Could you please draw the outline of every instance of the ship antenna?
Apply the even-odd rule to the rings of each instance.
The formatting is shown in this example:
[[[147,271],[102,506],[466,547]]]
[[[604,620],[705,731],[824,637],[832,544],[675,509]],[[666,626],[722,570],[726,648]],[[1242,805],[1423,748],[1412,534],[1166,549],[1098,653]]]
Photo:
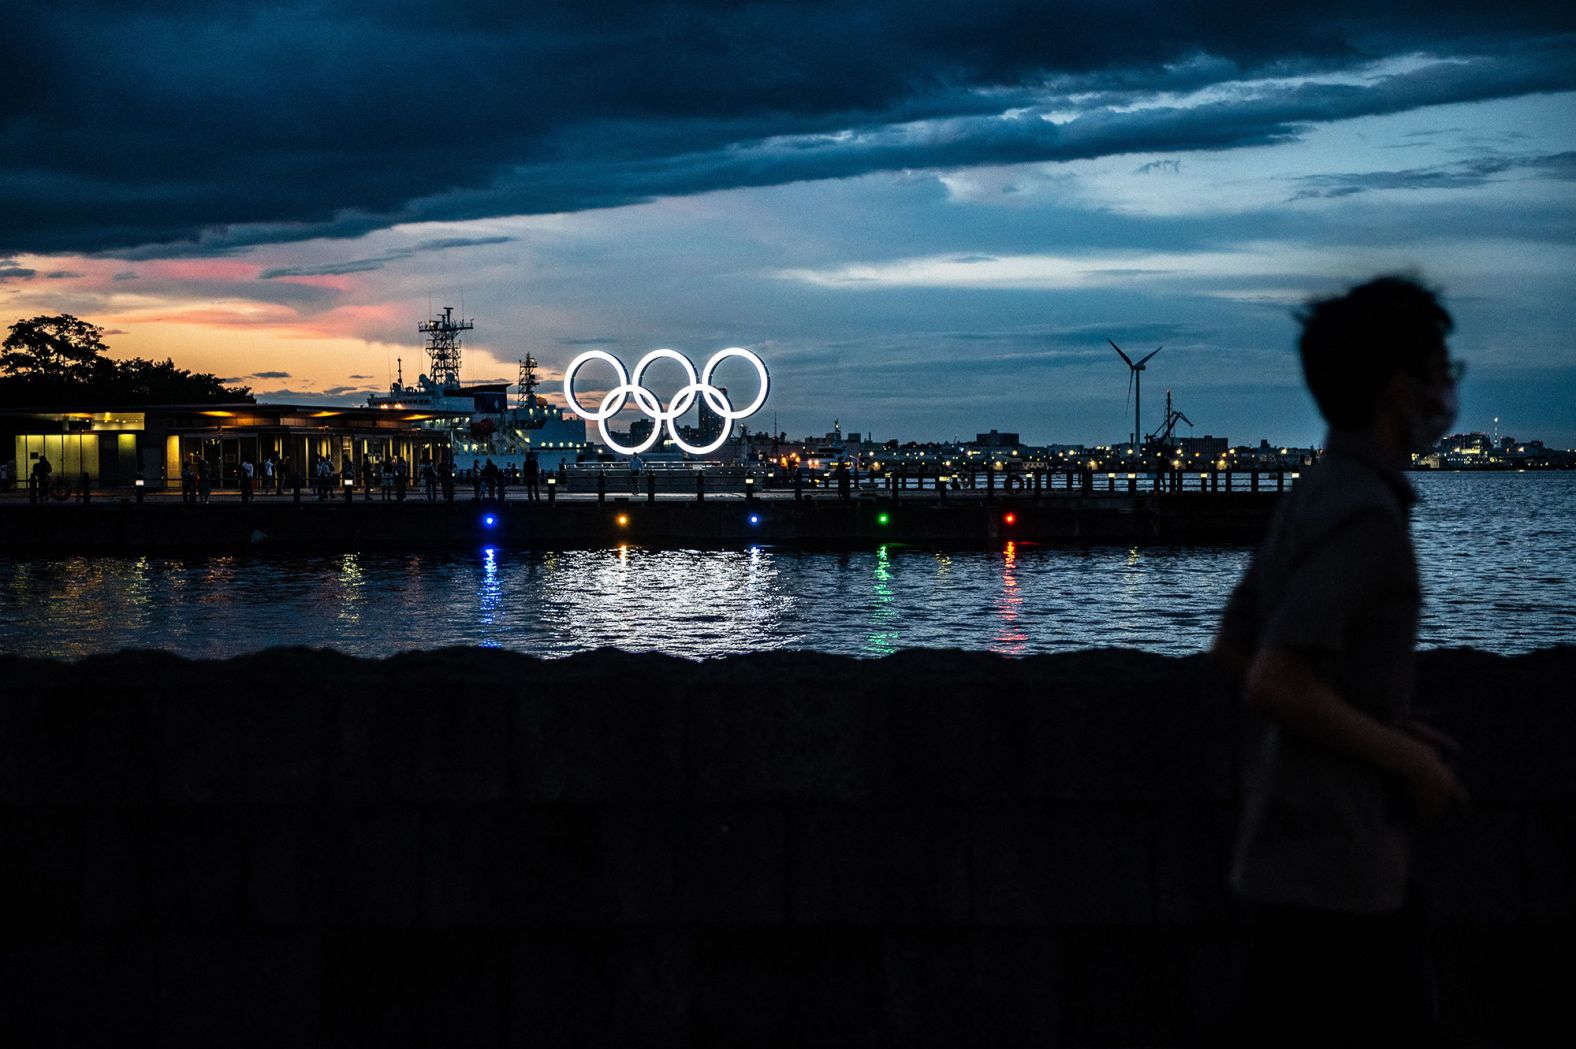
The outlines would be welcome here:
[[[534,391],[539,384],[535,370],[537,362],[533,356],[528,353],[519,363],[517,408],[525,408],[534,407],[536,403]]]
[[[454,319],[452,306],[446,306],[442,317],[435,316],[418,324],[418,330],[428,335],[429,343],[426,349],[431,362],[431,377],[444,390],[457,390],[460,385],[461,356],[462,344],[458,333],[475,328],[473,323],[462,318]]]

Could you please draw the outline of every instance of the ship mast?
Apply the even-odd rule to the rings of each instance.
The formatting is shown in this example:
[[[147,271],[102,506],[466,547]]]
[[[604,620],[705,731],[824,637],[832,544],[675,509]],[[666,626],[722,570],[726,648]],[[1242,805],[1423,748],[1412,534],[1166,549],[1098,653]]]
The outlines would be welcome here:
[[[537,362],[532,355],[528,354],[519,363],[517,408],[528,408],[535,407],[537,402],[534,391],[539,384],[535,370]]]
[[[445,306],[442,317],[435,317],[419,323],[418,330],[429,336],[429,343],[426,349],[431,362],[430,377],[444,391],[459,389],[462,341],[458,337],[460,332],[474,329],[474,323],[463,319],[454,320],[452,306]]]

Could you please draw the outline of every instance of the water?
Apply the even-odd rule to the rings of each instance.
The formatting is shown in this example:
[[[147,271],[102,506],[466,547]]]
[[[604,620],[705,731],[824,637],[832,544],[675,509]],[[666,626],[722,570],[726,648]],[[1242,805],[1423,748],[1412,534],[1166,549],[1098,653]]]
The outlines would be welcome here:
[[[550,657],[606,646],[700,658],[768,649],[801,649],[875,657],[906,647],[956,647],[1017,655],[1115,644],[1178,655],[1207,647],[1224,601],[1251,554],[1247,548],[1046,548],[1020,544],[989,551],[943,552],[894,546],[845,554],[760,548],[730,551],[616,549],[549,553],[484,550],[468,556],[355,554],[316,557],[70,558],[24,560],[0,566],[0,652],[72,658],[129,647],[160,647],[193,657],[219,657],[281,644],[327,646],[364,656],[449,645],[498,646]],[[1466,645],[1509,654],[1576,640],[1576,474],[1413,475],[1423,498],[1413,524],[1425,588],[1423,647]]]

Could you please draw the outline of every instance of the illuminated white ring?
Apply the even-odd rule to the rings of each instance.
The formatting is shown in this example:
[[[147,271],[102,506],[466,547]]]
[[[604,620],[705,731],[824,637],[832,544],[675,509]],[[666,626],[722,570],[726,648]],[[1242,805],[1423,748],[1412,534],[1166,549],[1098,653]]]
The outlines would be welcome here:
[[[708,362],[701,374],[699,382],[711,388],[711,378],[718,365],[731,357],[742,357],[751,363],[756,369],[759,380],[759,389],[756,399],[745,409],[730,412],[730,422],[737,421],[754,414],[763,406],[768,396],[769,376],[765,365],[755,353],[741,347],[730,347],[717,352]]]
[[[573,380],[579,369],[592,360],[603,360],[615,369],[618,380],[614,390],[621,391],[627,389],[631,383],[621,361],[605,351],[592,349],[582,353],[572,360],[565,372],[564,388],[567,404],[576,414],[588,420],[601,422],[622,410],[626,397],[621,397],[616,406],[609,411],[605,397],[601,411],[594,414],[585,409],[578,401],[573,391]]]
[[[663,348],[651,351],[640,359],[630,376],[629,382],[637,386],[642,385],[644,375],[649,366],[661,359],[670,359],[676,361],[683,368],[686,378],[686,391],[697,383],[697,377],[693,363],[685,356],[672,349]],[[681,409],[671,409],[659,417],[659,421],[670,420],[688,409],[694,395],[691,393]],[[679,403],[683,394],[683,391],[675,397],[675,404]]]
[[[666,422],[670,438],[675,445],[689,454],[704,455],[716,450],[726,442],[734,423],[756,413],[768,398],[769,373],[757,355],[741,347],[731,347],[715,353],[697,379],[693,363],[677,351],[665,348],[651,351],[638,362],[632,374],[626,373],[621,362],[606,351],[588,350],[577,356],[565,371],[564,384],[566,403],[578,416],[597,423],[600,436],[606,446],[621,454],[636,455],[649,449],[659,438],[662,424]],[[760,381],[757,396],[745,410],[735,410],[722,390],[710,383],[717,366],[733,357],[743,357],[755,366]],[[591,360],[603,360],[615,369],[619,382],[604,397],[597,411],[593,412],[585,408],[573,394],[573,380],[579,369]],[[704,399],[709,409],[723,420],[724,425],[718,439],[707,445],[689,445],[679,434],[676,420],[692,407],[697,396]],[[610,435],[605,423],[623,409],[631,397],[639,410],[653,420],[652,432],[646,441],[634,447],[621,446]],[[672,359],[680,364],[689,382],[676,393],[667,409],[642,383],[646,369],[661,359]]]
[[[693,455],[705,455],[720,448],[729,437],[733,421],[741,416],[734,412],[722,391],[714,387],[700,383],[695,383],[680,390],[675,396],[673,404],[677,406],[682,402],[684,406],[667,419],[670,440],[683,451]],[[726,424],[722,427],[718,436],[711,444],[700,446],[691,445],[684,441],[674,424],[676,417],[687,411],[697,393],[704,397],[713,412],[724,418]]]
[[[624,384],[612,390],[604,397],[601,410],[596,418],[599,433],[605,445],[618,453],[633,456],[649,450],[661,437],[662,429],[660,421],[653,423],[650,433],[645,441],[633,447],[622,446],[614,440],[607,427],[607,422],[618,410],[607,411],[608,404],[616,397],[620,399],[620,408],[627,397],[633,397],[637,407],[646,415],[659,418],[662,410],[660,400],[646,388],[630,384]]]

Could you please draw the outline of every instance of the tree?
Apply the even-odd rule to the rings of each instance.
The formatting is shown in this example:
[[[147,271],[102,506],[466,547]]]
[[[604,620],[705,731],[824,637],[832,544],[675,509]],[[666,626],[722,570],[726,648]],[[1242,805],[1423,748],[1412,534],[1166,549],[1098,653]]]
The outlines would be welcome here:
[[[249,387],[228,387],[215,375],[179,369],[169,358],[160,363],[139,358],[121,361],[108,357],[101,327],[67,314],[16,321],[0,348],[0,404],[47,407],[77,405],[115,406],[193,403],[252,402]]]
[[[95,364],[108,349],[102,339],[103,328],[66,314],[40,317],[14,322],[0,352],[0,369],[6,376],[45,382],[83,383],[90,381]]]

